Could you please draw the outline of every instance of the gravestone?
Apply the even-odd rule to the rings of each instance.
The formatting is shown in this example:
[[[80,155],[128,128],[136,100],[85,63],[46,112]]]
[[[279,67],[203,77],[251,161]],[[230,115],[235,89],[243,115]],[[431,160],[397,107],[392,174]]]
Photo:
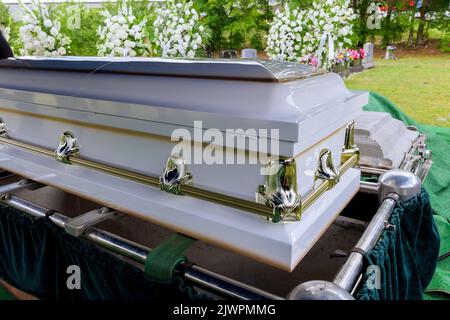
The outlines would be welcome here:
[[[237,51],[235,50],[225,50],[221,52],[221,58],[228,59],[236,59],[237,57]]]
[[[257,57],[257,50],[255,49],[243,49],[241,52],[241,58],[246,59],[256,59]]]
[[[368,69],[374,67],[374,44],[370,42],[364,44],[363,48],[366,54],[362,62],[365,69]]]
[[[394,50],[396,50],[396,47],[392,45],[388,45],[386,48],[386,51],[384,59],[387,60],[395,60],[397,59],[394,54]]]

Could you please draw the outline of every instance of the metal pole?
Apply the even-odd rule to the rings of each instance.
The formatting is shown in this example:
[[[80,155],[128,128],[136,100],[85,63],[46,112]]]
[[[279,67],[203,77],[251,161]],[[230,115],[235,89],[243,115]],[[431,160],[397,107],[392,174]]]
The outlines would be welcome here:
[[[346,300],[353,299],[349,292],[354,292],[363,270],[363,258],[364,254],[373,249],[383,232],[395,207],[398,200],[404,202],[419,194],[421,189],[421,180],[414,174],[408,171],[397,169],[393,169],[381,175],[379,179],[379,198],[381,201],[381,205],[353,250],[344,264],[335,277],[334,282],[322,281],[311,281],[303,283],[294,288],[288,296],[288,299],[331,300]]]
[[[239,282],[218,274],[212,272],[197,266],[192,266],[180,265],[179,268],[184,277],[193,282],[197,286],[211,291],[221,297],[234,299],[253,300],[282,300],[283,298],[269,293],[259,289]],[[90,227],[80,236],[102,247],[138,262],[145,263],[147,255],[152,250],[145,247],[105,231],[98,229],[94,227]],[[64,229],[65,225],[69,218],[59,213],[12,195],[8,195],[3,197],[0,201],[5,204],[38,218],[44,217],[51,212],[49,219],[57,226]],[[9,190],[5,184],[0,190]]]
[[[379,187],[378,183],[369,182],[365,181],[361,181],[360,184],[360,189],[359,191],[364,193],[371,194],[378,194],[378,191]]]
[[[355,247],[358,252],[352,252],[346,262],[335,277],[333,281],[336,284],[347,291],[351,292],[355,284],[363,269],[363,255],[369,251],[375,246],[384,230],[386,221],[388,221],[399,197],[395,194],[391,193],[388,198],[384,199],[381,205],[368,226]]]

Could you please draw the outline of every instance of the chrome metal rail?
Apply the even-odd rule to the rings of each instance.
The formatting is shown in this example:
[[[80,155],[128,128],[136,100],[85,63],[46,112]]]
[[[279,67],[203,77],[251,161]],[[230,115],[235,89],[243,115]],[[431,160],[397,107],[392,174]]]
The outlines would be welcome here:
[[[406,154],[399,168],[411,172],[417,175],[422,182],[425,180],[431,168],[432,163],[432,154],[431,150],[427,149],[426,142],[426,135],[420,134],[409,150]],[[366,175],[379,177],[390,170],[390,169],[377,168],[361,165],[360,168],[362,175]],[[360,182],[360,191],[365,193],[374,194],[378,194],[378,190],[380,186],[379,183],[363,181]]]
[[[379,195],[381,205],[353,250],[345,263],[334,278],[333,282],[321,281],[311,281],[300,284],[292,290],[288,297],[289,299],[314,300],[349,300],[354,299],[352,295],[362,278],[363,266],[363,256],[374,247],[385,229],[391,227],[388,222],[398,200],[403,202],[408,200],[420,193],[421,187],[421,180],[414,174],[408,171],[399,169],[395,169],[387,172],[380,176],[379,181],[380,186]]]
[[[388,221],[398,200],[406,201],[419,193],[421,188],[421,181],[416,175],[408,171],[397,169],[384,173],[380,178],[380,199],[381,205],[345,263],[335,277],[333,282],[321,281],[309,281],[295,287],[288,296],[289,299],[314,300],[336,299],[345,300],[353,299],[352,295],[362,278],[363,266],[363,255],[375,246],[384,230],[389,227]],[[98,209],[72,219],[52,210],[13,195],[8,193],[26,188],[37,188],[43,185],[27,180],[0,186],[0,202],[38,218],[48,217],[55,225],[65,230],[70,234],[84,238],[99,246],[140,263],[145,263],[147,256],[151,249],[92,226],[108,217],[115,217],[116,213],[104,208]],[[184,278],[190,281],[196,286],[223,298],[249,300],[282,300],[283,298],[218,274],[195,265],[181,264],[176,269]]]
[[[283,298],[215,273],[195,265],[190,266],[186,264],[180,264],[178,270],[184,277],[199,287],[207,290],[223,298],[249,300],[282,300]],[[110,233],[91,226],[95,221],[90,221],[86,225],[80,226],[84,232],[77,234],[81,237],[86,239],[97,245],[140,263],[145,263],[147,255],[152,250],[150,249]],[[20,180],[22,181],[0,186],[0,202],[17,209],[30,215],[39,218],[43,218],[47,216],[55,225],[67,231],[67,228],[73,220],[59,213],[13,195],[9,195],[10,192],[38,186],[38,183],[27,180]],[[98,222],[104,220],[104,216],[99,216]],[[91,215],[92,211],[82,216]]]

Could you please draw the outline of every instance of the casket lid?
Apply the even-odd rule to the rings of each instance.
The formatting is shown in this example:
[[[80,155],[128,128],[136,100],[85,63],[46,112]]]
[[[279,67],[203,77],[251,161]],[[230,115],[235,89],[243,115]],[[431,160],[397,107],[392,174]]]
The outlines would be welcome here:
[[[202,78],[244,80],[274,82],[282,82],[291,81],[324,73],[324,70],[296,63],[290,62],[255,60],[207,59],[193,59],[189,60],[183,59],[144,58],[78,57],[64,57],[58,58],[36,57],[19,57],[0,60],[0,68],[19,68],[39,70],[66,71],[93,73],[117,73],[162,76]]]
[[[36,57],[22,57],[0,61],[0,98],[23,103],[19,108],[26,108],[30,104],[57,108],[57,110],[45,109],[53,115],[71,119],[75,116],[95,122],[104,121],[104,125],[130,129],[163,136],[170,136],[176,128],[182,127],[192,130],[196,121],[201,120],[203,129],[216,129],[226,133],[230,129],[244,129],[247,136],[268,137],[296,144],[296,150],[282,151],[286,157],[300,152],[342,128],[356,115],[367,102],[367,94],[349,91],[339,75],[293,62],[285,62],[242,60],[187,60],[175,59],[70,57],[58,58]],[[137,120],[126,127],[118,118]],[[141,129],[136,128],[139,121],[145,122]],[[35,107],[31,107],[32,112],[36,112]]]

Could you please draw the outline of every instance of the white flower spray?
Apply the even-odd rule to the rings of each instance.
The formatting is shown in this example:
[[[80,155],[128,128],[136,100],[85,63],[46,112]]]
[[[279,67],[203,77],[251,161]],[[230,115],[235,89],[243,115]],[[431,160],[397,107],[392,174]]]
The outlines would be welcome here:
[[[65,55],[69,52],[70,39],[62,34],[60,31],[60,23],[57,19],[52,20],[50,12],[46,5],[37,0],[32,0],[29,6],[25,5],[23,2],[19,1],[22,8],[24,9],[25,13],[22,19],[24,25],[19,28],[20,36],[24,46],[20,53],[23,55],[44,56],[60,56]]]
[[[156,18],[153,25],[154,31],[154,54],[164,57],[175,57],[194,58],[199,50],[204,47],[204,39],[201,35],[205,33],[205,28],[199,20],[199,15],[193,7],[193,2],[177,2],[172,0],[168,0],[165,7],[160,7],[156,9]]]
[[[307,62],[315,61],[317,64],[317,59],[321,59],[328,54],[326,47],[322,53],[322,57],[314,57],[317,53],[321,39],[324,34],[330,34],[336,47],[341,48],[347,45],[351,44],[352,27],[352,23],[356,16],[350,6],[350,0],[324,0],[326,1],[315,0],[311,8],[303,10],[296,9],[292,11],[286,6],[283,12],[277,12],[270,28],[266,50],[269,57],[273,59]]]
[[[127,57],[144,56],[148,55],[148,51],[146,47],[145,40],[144,28],[147,22],[145,18],[141,22],[137,22],[130,5],[124,0],[119,5],[119,9],[117,14],[113,15],[108,11],[106,10],[102,13],[105,18],[104,25],[98,28],[97,33],[99,36],[99,41],[97,47],[99,56],[110,56]]]
[[[304,50],[303,40],[303,36],[305,29],[305,10],[294,9],[292,12],[286,4],[284,11],[277,11],[275,15],[269,31],[267,42],[268,45],[266,50],[269,57],[275,60],[283,60],[294,61],[298,60]]]

